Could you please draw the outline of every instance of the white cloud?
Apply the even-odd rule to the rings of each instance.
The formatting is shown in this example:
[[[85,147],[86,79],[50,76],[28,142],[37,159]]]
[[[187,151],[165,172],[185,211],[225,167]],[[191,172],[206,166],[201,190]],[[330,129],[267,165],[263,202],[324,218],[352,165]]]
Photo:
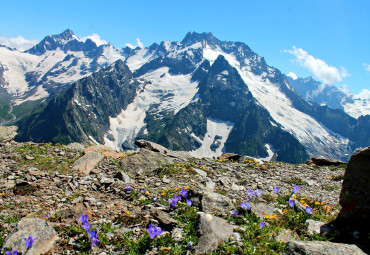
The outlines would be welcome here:
[[[20,36],[13,38],[6,37],[4,36],[0,36],[0,44],[4,45],[8,47],[17,49],[18,50],[23,51],[28,49],[32,47],[38,43],[38,41],[36,40],[28,40]]]
[[[364,65],[365,70],[370,72],[370,64],[366,63],[363,63],[363,67]]]
[[[131,48],[134,49],[137,47],[141,48],[145,48],[144,47],[143,43],[140,41],[140,38],[136,38],[137,45],[133,45],[129,43],[124,44],[126,45],[126,46]]]
[[[324,84],[332,85],[343,80],[341,79],[350,75],[345,68],[341,67],[341,72],[335,66],[330,66],[324,61],[320,59],[316,58],[311,55],[306,51],[300,48],[293,46],[293,50],[284,50],[284,52],[292,54],[296,57],[295,61],[312,72],[317,79],[321,80]]]
[[[370,100],[370,90],[366,89],[362,89],[362,90],[358,95],[359,98],[361,99],[365,99]]]
[[[298,77],[295,73],[291,72],[290,72],[286,75],[292,78],[293,80],[297,80],[298,78]]]
[[[81,40],[86,41],[87,39],[91,39],[97,46],[103,45],[108,43],[105,40],[101,39],[99,35],[95,33],[94,34],[86,36],[81,38]]]

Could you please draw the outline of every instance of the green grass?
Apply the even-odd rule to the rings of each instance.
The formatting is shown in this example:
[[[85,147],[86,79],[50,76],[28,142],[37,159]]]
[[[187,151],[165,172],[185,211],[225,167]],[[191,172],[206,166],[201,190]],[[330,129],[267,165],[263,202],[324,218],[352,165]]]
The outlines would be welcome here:
[[[308,184],[301,179],[302,178],[297,177],[293,177],[291,178],[286,180],[285,182],[289,184],[295,184],[301,186],[307,185]]]

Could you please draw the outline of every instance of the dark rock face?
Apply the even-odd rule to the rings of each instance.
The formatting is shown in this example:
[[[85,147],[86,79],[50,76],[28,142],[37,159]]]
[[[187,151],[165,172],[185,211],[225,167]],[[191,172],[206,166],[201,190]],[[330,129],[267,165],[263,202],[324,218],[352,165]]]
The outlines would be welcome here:
[[[353,239],[353,233],[358,231],[359,235],[352,241],[365,240],[369,243],[368,234],[370,226],[370,189],[369,191],[370,183],[370,146],[353,154],[348,163],[344,178],[339,202],[342,207],[341,211],[338,216],[338,217],[334,223],[344,236],[349,235],[349,238]]]
[[[234,161],[238,161],[241,157],[241,155],[232,153],[226,153],[222,154],[219,158],[221,160],[225,160],[225,159]]]

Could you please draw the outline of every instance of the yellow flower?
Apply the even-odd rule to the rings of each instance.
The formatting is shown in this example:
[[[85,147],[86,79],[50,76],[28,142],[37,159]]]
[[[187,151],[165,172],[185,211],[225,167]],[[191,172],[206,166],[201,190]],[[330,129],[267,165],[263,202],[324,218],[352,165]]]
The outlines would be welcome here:
[[[177,191],[178,191],[181,189],[179,188],[174,189]]]
[[[305,200],[308,198],[306,197],[301,198],[304,200]]]
[[[150,194],[147,190],[145,194],[148,195]]]
[[[315,201],[310,201],[311,204],[315,203],[313,202]]]
[[[277,217],[277,215],[271,215],[270,218],[273,219]]]
[[[165,196],[166,195],[163,191],[161,194],[161,196]]]
[[[183,188],[186,190],[189,189],[189,186],[187,186]]]
[[[303,203],[304,207],[305,207],[309,206],[305,203]]]
[[[3,192],[1,193],[0,194],[1,196],[5,196],[5,193]]]
[[[321,205],[325,205],[325,202],[321,202]]]
[[[266,220],[267,219],[271,217],[268,215],[265,216]]]
[[[128,216],[130,213],[130,212],[126,210],[124,211]]]
[[[318,202],[315,202],[315,205],[320,205],[322,203]]]
[[[297,198],[296,195],[291,196],[295,199]]]
[[[301,199],[300,201],[302,204],[305,203],[305,200]]]

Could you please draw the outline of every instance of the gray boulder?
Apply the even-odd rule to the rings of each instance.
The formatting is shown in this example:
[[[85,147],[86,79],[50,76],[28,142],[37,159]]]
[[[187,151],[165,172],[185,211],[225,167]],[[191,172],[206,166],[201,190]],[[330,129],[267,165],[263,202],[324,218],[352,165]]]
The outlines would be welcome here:
[[[10,247],[13,249],[17,249],[19,253],[30,255],[37,255],[41,254],[52,253],[53,248],[55,243],[58,239],[57,234],[53,228],[54,227],[49,226],[45,220],[37,218],[23,218],[18,223],[16,228],[8,237],[5,241],[4,247]],[[25,244],[26,244],[24,239],[30,237],[37,238],[34,242],[31,248],[27,250]]]
[[[225,220],[216,216],[209,214],[203,213],[199,213],[199,228],[200,238],[198,243],[195,247],[196,254],[201,254],[208,253],[214,251],[218,247],[219,243],[226,240],[233,234],[233,230],[236,226],[231,225]]]
[[[101,154],[101,153],[93,151],[89,151],[91,152],[87,152],[84,156],[80,158],[74,163],[73,168],[73,169],[78,171],[79,172],[84,175],[89,175],[92,170],[104,159],[104,155]]]
[[[346,162],[335,160],[319,157],[313,157],[306,163],[312,163],[318,166],[336,166],[340,165],[347,164]]]
[[[215,192],[207,191],[203,191],[202,194],[201,206],[201,210],[208,213],[224,214],[228,214],[227,213],[232,205],[232,203],[231,199],[226,196],[220,194]]]
[[[361,255],[366,254],[360,249],[356,245],[351,245],[339,243],[335,243],[320,241],[293,241],[288,244],[287,250],[285,254],[288,255],[324,255],[328,254],[343,255]]]
[[[167,148],[164,147],[160,145],[153,142],[148,141],[144,140],[136,140],[135,143],[135,145],[142,149],[142,148],[155,152],[166,153],[168,151]]]
[[[0,126],[0,143],[6,143],[12,141],[17,134],[18,127],[16,126]]]

